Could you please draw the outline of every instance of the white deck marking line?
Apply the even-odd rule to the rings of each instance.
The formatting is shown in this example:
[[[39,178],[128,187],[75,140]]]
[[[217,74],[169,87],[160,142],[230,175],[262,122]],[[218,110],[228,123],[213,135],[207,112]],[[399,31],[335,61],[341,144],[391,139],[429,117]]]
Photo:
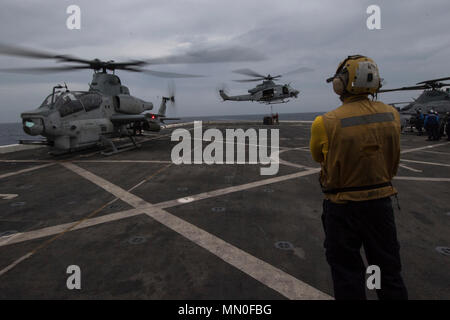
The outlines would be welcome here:
[[[412,152],[419,151],[426,149],[433,148],[440,146],[446,145],[450,143],[450,142],[445,142],[447,143],[442,143],[438,144],[430,145],[425,146],[416,148],[403,150],[400,152],[401,154],[408,153]]]
[[[290,299],[331,299],[330,296],[301,281],[279,269],[257,258],[211,234],[177,217],[162,209],[158,208],[138,197],[94,174],[77,166],[72,163],[62,163],[62,165],[109,192],[137,209],[141,210],[150,217],[167,227],[178,233],[243,272]]]
[[[27,232],[18,233],[8,236],[0,237],[0,247],[11,244],[35,239],[52,235],[57,234],[68,231],[76,230],[87,227],[116,220],[125,218],[136,215],[135,210],[137,209],[132,209],[130,210],[124,211],[106,215],[100,217],[87,219],[88,220],[75,221],[70,223],[58,225],[40,229]],[[148,177],[127,191],[130,192],[138,187],[144,183],[148,181]],[[163,168],[153,173],[150,177],[162,170],[164,170],[164,166]],[[108,205],[113,203],[119,198],[115,198],[115,199],[109,202]],[[139,210],[137,214],[143,214]],[[71,226],[75,225],[75,227]]]
[[[10,200],[15,198],[19,195],[17,194],[0,194],[0,200]]]
[[[165,163],[172,163],[172,161],[166,160],[100,160],[102,159],[96,160],[82,160],[75,159],[71,160],[71,161],[79,163]],[[36,160],[32,161],[24,160],[0,160],[0,163],[54,163],[58,163],[58,161],[50,160]]]
[[[402,164],[398,164],[400,165],[398,166],[408,170],[419,173],[424,171],[416,169],[415,169]]]
[[[171,136],[171,134],[167,134],[161,135],[162,134],[148,135],[144,134],[144,137],[148,137],[136,142],[138,145],[143,144],[149,141],[157,140],[162,138],[165,137]],[[86,158],[97,154],[101,152],[102,152],[102,150],[98,150],[93,152],[92,153],[79,155],[78,159],[79,158]],[[126,143],[128,144],[120,145],[120,147],[124,147],[133,145],[133,143]],[[186,130],[191,131],[195,129],[193,128],[189,129]]]
[[[246,143],[248,142],[242,143],[234,141],[237,139],[233,139],[235,140],[215,140],[215,142],[227,144],[232,144],[237,146],[238,145],[258,147],[263,147],[272,148],[270,147],[265,145]],[[201,138],[203,139],[199,139],[193,138],[190,140],[194,141],[211,142],[211,141]],[[284,148],[279,146],[279,147],[273,149],[279,149]],[[284,138],[280,138],[280,142],[282,139]],[[258,138],[259,140],[259,137]],[[247,142],[247,139],[246,140]]]
[[[156,204],[154,206],[159,208],[164,209],[172,207],[177,206],[183,203],[189,203],[210,198],[224,195],[253,188],[264,186],[270,184],[276,183],[293,179],[314,174],[320,171],[320,168],[317,168],[309,170],[281,176],[248,183],[236,186],[219,189],[185,197],[167,201]],[[185,201],[188,197],[190,201]]]
[[[450,178],[442,178],[424,177],[417,177],[401,176],[397,176],[393,178],[396,180],[400,180],[419,181],[424,181],[441,182],[450,182]]]
[[[55,162],[55,160],[22,160],[24,159],[17,160],[11,159],[13,160],[7,159],[0,159],[0,163],[46,163]]]
[[[1,276],[6,273],[10,270],[14,268],[17,265],[23,261],[27,259],[33,255],[33,252],[30,252],[18,259],[14,262],[0,271],[0,276]]]
[[[309,167],[298,164],[293,163],[282,159],[280,159],[279,161],[279,165],[280,164],[296,168],[303,169],[315,169],[310,167]]]
[[[436,154],[449,155],[450,155],[450,153],[437,151],[421,150],[421,152]]]
[[[312,299],[317,300],[330,300],[332,297],[285,272],[265,262],[211,234],[161,209],[154,210],[153,207],[145,210],[147,215],[191,241],[205,249],[219,258],[263,284],[281,294],[289,299],[298,300]]]
[[[280,120],[280,123],[291,123],[308,124],[312,124],[313,122],[313,120]],[[290,126],[294,126],[296,125],[292,125]]]
[[[84,222],[90,219],[100,211],[104,209],[107,206],[113,203],[120,198],[116,197],[115,198],[89,214],[87,217],[82,218],[82,219],[69,224],[69,227],[61,232],[57,233],[53,238],[51,238],[15,262],[11,265],[7,267],[0,271],[0,276],[12,269],[12,267],[34,255],[37,251],[45,247],[66,233],[71,231]],[[162,170],[172,165],[170,164],[158,170],[150,176],[146,178],[139,183],[137,185],[130,189],[130,191],[139,186],[143,183]],[[4,242],[9,242],[12,240],[9,238]],[[18,233],[11,236],[18,236]],[[96,220],[90,220],[91,222]],[[107,222],[106,220],[102,222]]]
[[[309,147],[302,147],[293,149],[291,150],[294,150],[307,152],[311,152],[310,151]]]
[[[75,223],[77,221],[68,223],[57,225],[30,231],[21,233],[18,233],[3,237],[0,237],[0,247],[4,246],[36,239],[40,238],[54,235],[63,232]],[[142,210],[136,209],[131,209],[123,211],[105,215],[89,219],[82,222],[69,231],[72,231],[89,227],[113,221],[115,221],[138,215],[143,214]]]
[[[156,163],[161,164],[159,163],[165,164],[172,163],[172,161],[158,160],[73,160],[73,162],[80,163]]]
[[[292,175],[279,177],[276,178],[282,178],[282,180],[272,178],[245,184],[207,192],[154,204],[155,208],[165,209],[183,204],[189,203],[206,199],[231,193],[266,185],[313,174],[319,171],[319,169],[312,169],[314,170],[300,172]],[[0,247],[19,242],[31,240],[56,234],[67,229],[72,224],[76,223],[77,221],[66,224],[53,226],[32,231],[14,234],[0,239]],[[134,209],[129,210],[105,215],[103,216],[86,220],[76,227],[70,230],[75,230],[116,220],[126,218],[132,214]],[[128,191],[129,192],[143,184],[147,180],[144,180]],[[18,238],[13,240],[16,236]]]
[[[8,173],[1,175],[0,174],[0,179],[6,178],[12,176],[24,173],[29,172],[36,170],[54,165],[54,163],[49,163],[41,165],[28,168],[17,171]]]
[[[276,177],[282,180],[272,178],[250,183],[207,192],[185,197],[159,203],[154,205],[155,208],[164,209],[184,204],[206,199],[231,193],[245,190],[265,185],[309,175],[318,172],[319,169],[314,169],[309,171],[305,171],[288,176]],[[53,235],[65,230],[77,221],[66,224],[58,225],[21,233],[17,233],[6,237],[0,238],[0,247],[15,243],[22,242],[48,236]],[[104,215],[100,217],[88,219],[69,231],[80,229],[129,217],[135,215],[133,211],[138,209],[132,209],[130,210]],[[129,192],[143,184],[147,180],[144,180],[128,191]],[[137,210],[141,213],[144,212]]]
[[[278,160],[276,158],[278,158],[279,164],[281,164],[297,168],[310,170],[311,169],[315,169],[315,168],[302,165],[294,163],[281,159],[280,155],[288,151],[292,151],[290,150],[279,150],[281,151],[276,151],[271,155],[271,159],[274,161]],[[274,154],[276,154],[278,156],[274,159],[274,158]]]
[[[432,165],[437,166],[441,166],[450,167],[450,164],[439,163],[429,162],[413,160],[405,159],[401,159],[400,161],[415,163],[422,164]]]

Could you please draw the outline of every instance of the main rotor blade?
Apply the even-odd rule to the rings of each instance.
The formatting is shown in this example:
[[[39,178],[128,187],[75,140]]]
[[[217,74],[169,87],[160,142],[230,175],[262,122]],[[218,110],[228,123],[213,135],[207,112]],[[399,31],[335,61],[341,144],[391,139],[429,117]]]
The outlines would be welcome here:
[[[141,66],[146,64],[144,61],[136,60],[121,62],[117,63],[113,61],[102,61],[98,59],[89,60],[76,57],[72,55],[59,54],[40,50],[32,49],[0,43],[0,54],[21,57],[40,59],[54,59],[60,62],[66,62],[87,64],[90,68],[95,69],[100,69],[104,67],[113,70],[121,67],[132,66]]]
[[[389,105],[405,104],[409,104],[415,102],[413,101],[410,101],[406,102],[400,102],[386,103]]]
[[[20,68],[2,68],[1,67],[0,72],[18,73],[33,74],[46,73],[61,72],[78,70],[83,69],[90,69],[90,67],[88,66],[61,66],[59,67],[42,67]]]
[[[184,54],[177,55],[173,55],[151,59],[144,60],[144,62],[151,65],[160,64],[180,64],[203,63],[226,62],[259,61],[265,59],[265,57],[253,49],[241,47],[230,47],[232,48],[216,49],[206,49],[188,52]]]
[[[56,53],[52,53],[52,52],[33,49],[16,46],[5,44],[0,44],[0,54],[14,56],[31,58],[42,59],[56,59],[62,61],[69,62],[88,63],[92,61],[79,58],[69,55],[61,55]]]
[[[259,79],[248,79],[238,80],[234,80],[232,81],[239,82],[253,82],[265,80],[265,78],[261,78]]]
[[[175,97],[176,93],[176,89],[175,82],[172,80],[168,82],[168,91],[169,97]]]
[[[413,86],[405,87],[390,89],[383,89],[378,91],[378,93],[390,92],[395,91],[399,91],[416,90],[424,90],[429,88],[430,87],[425,85],[421,85],[419,86]]]
[[[303,73],[310,72],[314,71],[314,69],[306,67],[302,67],[297,69],[284,73],[283,76],[299,73]]]
[[[417,83],[417,85],[422,84],[430,84],[436,82],[448,80],[450,80],[450,77],[443,77],[445,78],[440,78],[436,79],[428,80]]]
[[[0,44],[0,54],[14,56],[27,57],[31,58],[46,59],[54,59],[57,54],[39,50],[31,49],[15,46],[4,44]]]
[[[241,69],[235,70],[232,72],[245,75],[250,76],[261,78],[265,79],[265,76],[258,73],[250,69],[246,68],[243,69]]]
[[[122,70],[134,71],[141,72],[155,76],[165,78],[193,78],[206,77],[203,75],[199,75],[183,74],[167,72],[158,71],[150,70],[144,69],[146,70],[137,69],[133,70],[130,68],[125,68]]]
[[[72,55],[63,55],[46,51],[32,49],[0,43],[0,54],[14,56],[41,59],[54,59],[58,62],[66,62],[87,64],[90,68],[95,70],[104,69],[112,70],[119,69],[137,72],[137,69],[127,69],[127,67],[140,67],[151,64],[177,64],[200,63],[229,62],[256,61],[263,60],[265,57],[252,49],[240,47],[235,47],[220,49],[207,49],[189,52],[184,54],[167,56],[153,59],[143,60],[134,60],[122,62],[104,61],[98,59],[88,60],[79,58]],[[151,70],[146,73],[161,77],[200,77],[197,75],[190,75],[171,73],[165,73]]]
[[[108,64],[114,66],[116,70],[117,69],[119,69],[122,67],[135,66],[143,66],[147,64],[145,61],[139,60],[129,60],[131,61],[121,62],[108,62]]]

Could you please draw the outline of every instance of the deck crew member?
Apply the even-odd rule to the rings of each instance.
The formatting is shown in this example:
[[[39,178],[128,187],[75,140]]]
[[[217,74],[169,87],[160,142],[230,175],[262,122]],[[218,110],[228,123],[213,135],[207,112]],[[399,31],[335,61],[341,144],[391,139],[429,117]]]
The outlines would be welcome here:
[[[427,131],[428,135],[428,141],[437,140],[439,140],[439,118],[437,114],[432,110],[430,110],[425,118],[424,122],[424,126]]]
[[[446,114],[444,118],[445,130],[447,136],[447,140],[450,141],[450,112],[446,112]]]
[[[407,291],[401,276],[401,264],[394,215],[390,197],[398,193],[390,182],[397,172],[400,155],[400,135],[401,127],[399,114],[394,108],[381,102],[369,100],[368,95],[374,96],[380,87],[380,79],[377,66],[372,59],[359,55],[349,57],[340,63],[334,76],[326,80],[333,83],[333,89],[343,103],[340,107],[316,118],[312,125],[310,147],[313,159],[321,164],[320,183],[325,196],[322,219],[325,233],[325,241],[326,257],[331,269],[336,299],[366,299],[366,269],[359,251],[363,247],[369,265],[377,265],[381,272],[381,289],[377,290],[378,299],[407,299]]]
[[[422,130],[424,123],[424,117],[423,113],[422,113],[420,108],[417,110],[416,111],[415,126],[418,132],[418,135],[422,135]]]

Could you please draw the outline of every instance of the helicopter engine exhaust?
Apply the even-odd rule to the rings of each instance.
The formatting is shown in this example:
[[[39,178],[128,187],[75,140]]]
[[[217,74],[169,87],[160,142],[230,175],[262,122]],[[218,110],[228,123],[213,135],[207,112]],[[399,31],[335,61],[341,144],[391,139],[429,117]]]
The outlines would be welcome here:
[[[153,109],[153,105],[151,102],[147,102],[143,100],[127,95],[118,95],[114,97],[114,105],[116,112],[127,114],[139,114],[145,111]]]

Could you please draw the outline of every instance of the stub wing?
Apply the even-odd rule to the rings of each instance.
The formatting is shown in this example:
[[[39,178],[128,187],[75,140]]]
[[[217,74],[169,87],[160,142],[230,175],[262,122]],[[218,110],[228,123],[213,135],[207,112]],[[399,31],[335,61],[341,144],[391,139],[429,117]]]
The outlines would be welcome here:
[[[145,114],[132,115],[120,114],[115,114],[111,116],[110,120],[115,124],[123,124],[137,122],[144,121],[147,119],[146,118]]]
[[[178,118],[166,117],[166,116],[162,114],[142,113],[144,114],[133,115],[119,114],[115,114],[111,116],[110,120],[115,124],[121,125],[130,123],[141,122],[155,122],[160,121],[162,122],[168,120],[180,120],[180,118]]]

